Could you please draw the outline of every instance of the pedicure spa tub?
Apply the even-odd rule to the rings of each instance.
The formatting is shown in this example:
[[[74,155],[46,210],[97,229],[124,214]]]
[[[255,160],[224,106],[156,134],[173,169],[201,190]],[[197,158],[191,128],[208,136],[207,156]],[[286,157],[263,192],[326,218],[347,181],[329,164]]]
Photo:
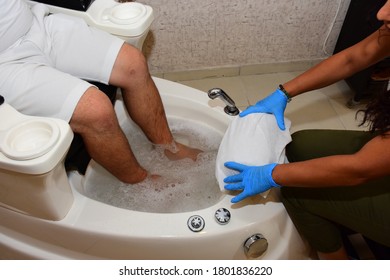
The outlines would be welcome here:
[[[59,173],[63,172],[63,146],[60,150],[58,169],[51,178],[47,189],[37,195],[36,202],[41,208],[52,188],[61,189],[64,196],[60,195],[54,203],[43,211],[56,215],[43,215],[38,211],[20,208],[17,204],[23,201],[14,200],[13,205],[5,199],[13,193],[17,197],[24,192],[23,184],[27,184],[28,176],[37,177],[36,172],[14,164],[11,171],[4,171],[8,165],[0,165],[0,182],[6,176],[12,176],[26,170],[27,181],[22,181],[18,187],[0,185],[1,198],[0,209],[0,258],[7,259],[215,259],[308,259],[308,248],[300,237],[278,197],[278,190],[274,189],[266,197],[256,196],[233,205],[230,201],[234,194],[221,192],[215,177],[215,156],[220,142],[228,125],[234,117],[225,113],[223,101],[209,99],[205,93],[183,85],[158,78],[154,78],[163,100],[169,122],[176,139],[185,144],[199,147],[205,151],[196,163],[189,160],[171,162],[159,156],[161,151],[148,142],[131,122],[120,99],[115,102],[115,109],[122,126],[140,162],[163,177],[153,180],[149,179],[137,185],[127,185],[118,181],[95,162],[91,161],[84,176],[76,171],[67,173],[65,179],[56,180]],[[67,203],[59,205],[56,201],[63,201],[66,197]],[[46,157],[39,154],[38,158]]]

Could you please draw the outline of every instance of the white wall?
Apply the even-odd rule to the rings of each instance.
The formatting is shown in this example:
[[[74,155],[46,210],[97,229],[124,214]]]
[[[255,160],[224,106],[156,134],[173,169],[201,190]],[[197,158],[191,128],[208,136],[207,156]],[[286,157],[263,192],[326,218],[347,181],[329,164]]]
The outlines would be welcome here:
[[[144,46],[144,52],[147,56],[151,72],[158,73],[208,69],[284,62],[301,61],[322,59],[332,52],[349,4],[350,0],[141,0],[137,1],[154,7],[155,19]]]

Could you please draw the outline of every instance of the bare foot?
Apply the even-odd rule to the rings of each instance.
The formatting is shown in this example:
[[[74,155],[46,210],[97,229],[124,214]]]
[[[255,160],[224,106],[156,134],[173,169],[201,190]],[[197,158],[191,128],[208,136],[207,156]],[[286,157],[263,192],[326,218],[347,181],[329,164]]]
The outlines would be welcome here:
[[[143,181],[147,178],[148,174],[148,172],[144,169],[142,167],[138,168],[138,169],[128,173],[126,178],[122,178],[124,179],[117,177],[123,182],[129,184],[135,184],[139,183]]]
[[[185,158],[189,158],[193,160],[194,161],[196,161],[199,154],[203,152],[203,151],[198,149],[189,147],[184,145],[177,142],[175,142],[170,146],[165,148],[164,152],[168,159],[173,160],[180,160]]]
[[[141,183],[144,184],[144,183],[149,181],[152,183],[154,183],[160,181],[162,177],[161,175],[153,174],[149,174],[151,173],[144,171],[146,172],[142,174],[145,176],[138,176],[135,178],[130,180],[124,181],[123,182],[127,184],[136,185]]]

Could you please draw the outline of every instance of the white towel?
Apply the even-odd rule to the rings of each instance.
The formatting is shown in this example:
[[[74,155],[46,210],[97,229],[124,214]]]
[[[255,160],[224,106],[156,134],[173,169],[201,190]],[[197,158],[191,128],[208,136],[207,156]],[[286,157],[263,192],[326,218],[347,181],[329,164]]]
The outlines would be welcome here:
[[[288,162],[285,153],[285,147],[291,141],[291,137],[289,129],[291,125],[291,121],[285,118],[285,125],[286,129],[283,131],[279,129],[275,118],[272,114],[256,113],[242,117],[238,117],[233,120],[226,131],[219,148],[216,161],[216,175],[221,191],[225,191],[224,187],[225,183],[223,182],[224,178],[237,173],[237,171],[226,168],[223,164],[227,161],[233,161],[247,165],[254,165],[259,166],[271,163],[283,163]],[[265,197],[268,192],[261,194]]]

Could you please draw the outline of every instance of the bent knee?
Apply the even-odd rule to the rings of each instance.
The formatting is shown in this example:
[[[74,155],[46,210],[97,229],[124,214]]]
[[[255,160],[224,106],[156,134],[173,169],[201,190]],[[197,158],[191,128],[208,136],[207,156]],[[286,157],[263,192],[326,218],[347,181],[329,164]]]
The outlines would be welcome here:
[[[110,84],[116,85],[120,87],[125,87],[130,80],[133,83],[137,81],[143,81],[145,77],[149,76],[149,72],[147,63],[145,57],[141,51],[134,47],[130,45],[125,43],[122,47],[115,62],[112,73],[110,79]]]
[[[91,131],[98,133],[102,133],[117,125],[117,120],[115,112],[112,104],[109,98],[101,91],[94,87],[90,87],[84,94],[79,101],[73,114],[70,123],[71,128],[74,132],[82,134]]]
[[[122,47],[122,48],[119,54],[119,58],[123,59],[122,61],[130,67],[132,63],[135,67],[134,68],[144,67],[147,66],[146,58],[145,58],[144,54],[140,50],[133,46],[129,44],[125,43]]]

